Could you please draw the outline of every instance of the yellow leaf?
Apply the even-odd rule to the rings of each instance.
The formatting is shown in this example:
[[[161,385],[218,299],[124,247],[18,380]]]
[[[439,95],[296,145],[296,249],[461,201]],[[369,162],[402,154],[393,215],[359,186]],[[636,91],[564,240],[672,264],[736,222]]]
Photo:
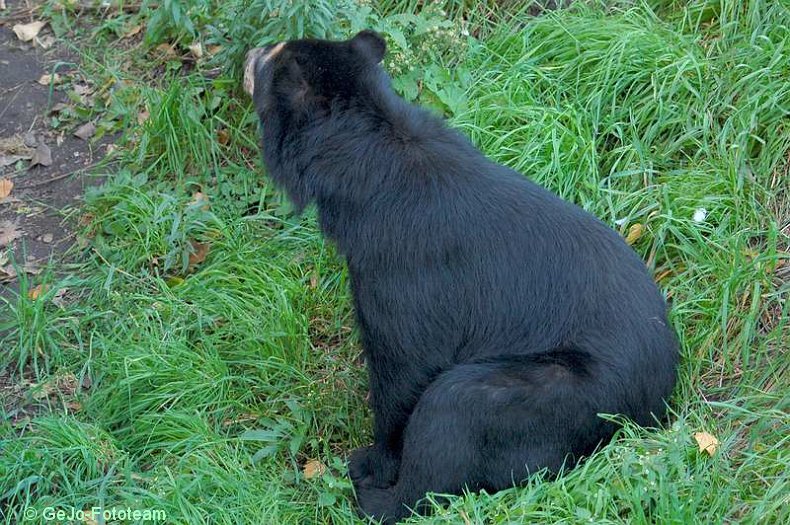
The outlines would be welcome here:
[[[28,291],[28,295],[30,299],[34,300],[38,299],[39,296],[46,292],[47,288],[43,285],[42,286],[41,284],[36,286]]]
[[[712,456],[716,451],[720,443],[716,437],[709,433],[702,431],[704,432],[698,432],[694,434],[694,438],[696,441],[700,449],[700,452],[705,452]]]
[[[0,200],[1,200],[9,196],[15,184],[10,180],[6,178],[0,178]]]
[[[311,479],[322,475],[326,471],[327,467],[323,463],[318,460],[308,460],[303,468],[303,472],[305,479]]]
[[[626,241],[629,245],[633,245],[641,236],[644,230],[644,226],[640,223],[636,223],[631,226],[626,237]]]
[[[33,40],[37,36],[40,31],[46,24],[46,22],[39,21],[35,21],[27,24],[15,24],[12,29],[20,41],[27,42]]]

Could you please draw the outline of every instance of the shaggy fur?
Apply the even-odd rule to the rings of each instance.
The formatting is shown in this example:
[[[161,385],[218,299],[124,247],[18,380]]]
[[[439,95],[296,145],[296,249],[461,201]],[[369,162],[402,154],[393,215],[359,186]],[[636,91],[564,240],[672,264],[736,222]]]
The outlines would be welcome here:
[[[379,63],[386,48],[380,36],[366,30],[347,42],[300,40],[250,53],[250,86],[262,124],[264,162],[270,175],[300,209],[316,203],[323,233],[335,242],[348,264],[358,324],[368,365],[375,423],[373,445],[353,452],[349,467],[361,512],[390,523],[409,514],[427,492],[459,493],[465,489],[494,491],[513,486],[541,468],[555,473],[564,465],[570,467],[612,436],[616,426],[597,414],[621,414],[642,425],[653,425],[665,412],[665,403],[676,381],[677,341],[667,321],[666,305],[641,260],[617,233],[583,210],[564,201],[510,169],[490,161],[464,137],[435,116],[398,98]]]

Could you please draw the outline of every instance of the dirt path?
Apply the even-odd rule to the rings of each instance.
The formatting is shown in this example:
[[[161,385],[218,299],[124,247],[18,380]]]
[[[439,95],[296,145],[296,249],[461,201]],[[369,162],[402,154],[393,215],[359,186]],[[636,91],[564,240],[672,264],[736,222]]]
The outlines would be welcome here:
[[[75,56],[56,42],[47,51],[33,44],[21,42],[12,31],[12,26],[21,20],[0,20],[0,296],[10,297],[10,291],[18,288],[17,270],[11,263],[15,259],[19,270],[32,274],[53,257],[61,255],[75,240],[72,232],[73,220],[65,219],[64,212],[79,204],[86,186],[100,183],[98,178],[85,176],[82,172],[106,154],[105,144],[95,145],[74,136],[72,131],[54,130],[50,124],[58,104],[66,101],[65,86],[42,85],[39,81],[44,74],[51,74],[58,63],[57,73],[64,77],[77,70]],[[33,165],[37,151],[46,165]],[[43,37],[53,38],[46,27],[40,32]],[[6,190],[11,187],[10,193],[3,199],[3,183]],[[47,148],[51,154],[51,163],[46,158]]]

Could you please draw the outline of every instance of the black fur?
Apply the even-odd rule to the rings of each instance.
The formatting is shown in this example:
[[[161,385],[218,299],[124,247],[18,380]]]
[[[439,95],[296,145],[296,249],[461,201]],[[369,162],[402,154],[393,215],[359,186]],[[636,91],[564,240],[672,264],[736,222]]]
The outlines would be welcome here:
[[[255,66],[254,100],[262,123],[264,161],[271,177],[284,188],[298,208],[316,203],[322,230],[347,259],[357,317],[368,366],[375,424],[373,445],[353,452],[349,466],[361,511],[390,523],[409,514],[426,492],[459,493],[465,488],[493,491],[509,487],[542,468],[556,473],[564,464],[570,466],[611,437],[616,427],[596,414],[622,414],[642,425],[653,425],[663,414],[676,377],[677,343],[666,317],[666,306],[641,260],[617,233],[585,211],[562,200],[510,169],[489,161],[467,139],[433,115],[400,99],[391,89],[388,77],[379,65],[385,42],[373,32],[364,32],[348,42],[290,41],[270,60]]]

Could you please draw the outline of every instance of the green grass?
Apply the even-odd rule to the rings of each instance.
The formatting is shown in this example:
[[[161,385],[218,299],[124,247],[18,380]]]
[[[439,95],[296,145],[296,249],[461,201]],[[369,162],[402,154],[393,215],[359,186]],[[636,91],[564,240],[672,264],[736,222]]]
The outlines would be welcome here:
[[[93,45],[81,46],[83,68],[99,83],[120,86],[93,110],[109,127],[125,130],[105,184],[87,196],[74,262],[22,283],[20,295],[0,305],[3,417],[0,426],[0,515],[6,523],[25,522],[24,509],[113,507],[166,510],[169,523],[358,523],[344,461],[349,450],[371,441],[364,374],[343,263],[319,234],[313,213],[298,218],[264,176],[258,156],[255,116],[235,77],[242,50],[267,39],[312,34],[340,36],[365,23],[389,37],[397,85],[406,95],[443,112],[485,152],[599,216],[632,240],[671,302],[671,316],[682,343],[681,379],[672,400],[673,422],[667,429],[647,431],[626,425],[616,439],[579,468],[552,482],[535,478],[525,487],[453,498],[451,506],[414,523],[789,523],[790,442],[788,363],[790,292],[790,4],[786,0],[592,1],[535,18],[529,14],[533,2],[440,2],[443,11],[419,12],[420,1],[384,1],[349,10],[349,2],[313,1],[316,15],[293,24],[284,13],[261,12],[266,3],[179,2],[180,12],[62,12],[50,5],[45,11],[64,38],[90,34]],[[195,37],[224,49],[189,71],[178,59],[159,60],[152,48],[165,40],[186,47]],[[692,435],[700,430],[715,434],[722,443],[712,458],[697,449]],[[147,44],[133,44],[120,36],[139,23],[149,23]],[[325,474],[306,480],[302,467],[311,459],[327,465]],[[224,65],[226,73],[213,79],[203,73],[213,65]],[[31,300],[27,290],[45,282],[44,295]],[[702,207],[707,211],[704,221],[693,220]],[[421,30],[440,21],[440,32]]]

